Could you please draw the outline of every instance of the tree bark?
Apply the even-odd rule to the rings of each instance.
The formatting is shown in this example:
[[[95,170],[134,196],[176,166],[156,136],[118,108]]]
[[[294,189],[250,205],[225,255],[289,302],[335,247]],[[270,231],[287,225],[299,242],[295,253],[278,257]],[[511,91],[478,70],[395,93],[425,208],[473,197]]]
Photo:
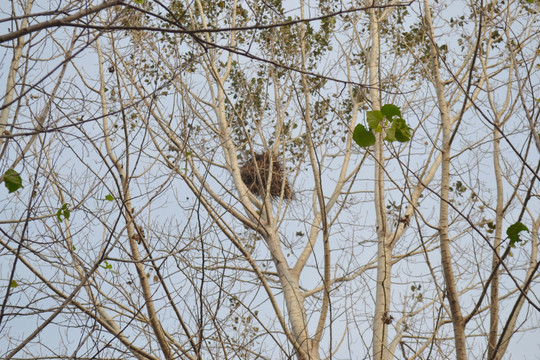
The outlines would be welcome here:
[[[377,233],[377,274],[375,307],[373,325],[373,336],[372,343],[374,360],[383,360],[392,358],[388,348],[388,326],[391,320],[389,311],[390,299],[392,255],[392,248],[388,236],[388,227],[385,210],[384,167],[385,163],[383,142],[386,135],[382,132],[376,134],[375,153],[375,172],[374,193],[375,199],[374,203],[376,215]],[[379,72],[379,18],[378,9],[372,8],[369,10],[370,20],[370,28],[372,45],[368,60],[370,89],[369,94],[373,110],[380,110],[381,106]]]
[[[8,72],[8,76],[6,86],[6,92],[4,96],[4,100],[0,114],[0,135],[5,135],[4,133],[7,123],[15,90],[15,82],[19,66],[19,62],[21,57],[23,48],[25,44],[24,39],[24,34],[17,37],[16,45],[13,50],[13,55]],[[28,27],[28,17],[23,17],[20,26],[21,30]],[[25,10],[25,14],[29,14],[32,8],[33,0],[29,0]],[[4,140],[3,137],[0,137],[0,151]]]
[[[450,198],[449,194],[452,128],[452,124],[449,112],[449,108],[444,93],[444,86],[440,75],[439,56],[435,41],[429,1],[424,0],[425,22],[430,40],[432,75],[432,81],[436,91],[441,119],[441,123],[443,136],[441,150],[442,157],[441,170],[441,184],[440,203],[439,226],[440,246],[441,262],[443,270],[446,289],[446,293],[449,302],[454,333],[454,338],[456,349],[456,359],[463,360],[467,359],[466,352],[465,321],[462,315],[452,262],[452,255],[450,247],[449,226],[449,206]]]
[[[502,231],[503,211],[503,186],[499,159],[500,153],[500,136],[496,128],[494,131],[494,142],[493,157],[494,173],[496,181],[497,193],[497,200],[495,212],[495,229],[493,242],[494,252],[492,259],[492,270],[494,273],[491,284],[490,299],[490,323],[488,339],[488,359],[494,358],[494,352],[497,346],[499,314],[499,257]]]

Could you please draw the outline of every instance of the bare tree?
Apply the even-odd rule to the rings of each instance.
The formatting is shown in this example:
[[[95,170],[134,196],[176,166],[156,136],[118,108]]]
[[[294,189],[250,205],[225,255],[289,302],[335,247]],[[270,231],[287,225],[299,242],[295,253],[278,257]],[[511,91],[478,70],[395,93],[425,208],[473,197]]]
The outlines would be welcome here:
[[[6,189],[1,194],[0,241],[2,296],[0,327],[3,358],[271,359],[389,358],[503,358],[520,340],[512,335],[532,336],[538,329],[538,178],[540,143],[538,132],[538,4],[528,2],[367,1],[357,2],[305,1],[295,4],[278,1],[120,1],[55,3],[30,1],[13,2],[2,14],[3,92],[0,120],[0,173]]]

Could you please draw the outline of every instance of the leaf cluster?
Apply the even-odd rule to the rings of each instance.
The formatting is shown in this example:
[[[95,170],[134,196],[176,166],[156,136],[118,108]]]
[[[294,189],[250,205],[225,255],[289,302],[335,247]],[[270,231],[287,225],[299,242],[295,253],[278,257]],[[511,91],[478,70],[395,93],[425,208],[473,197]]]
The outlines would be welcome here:
[[[390,142],[398,141],[399,142],[409,142],[411,135],[411,130],[403,118],[399,107],[392,104],[386,104],[379,110],[367,111],[366,118],[369,128],[369,129],[362,124],[358,124],[355,128],[353,135],[353,138],[358,145],[362,147],[368,147],[375,144],[375,133],[380,133],[384,130],[386,135],[384,140]]]

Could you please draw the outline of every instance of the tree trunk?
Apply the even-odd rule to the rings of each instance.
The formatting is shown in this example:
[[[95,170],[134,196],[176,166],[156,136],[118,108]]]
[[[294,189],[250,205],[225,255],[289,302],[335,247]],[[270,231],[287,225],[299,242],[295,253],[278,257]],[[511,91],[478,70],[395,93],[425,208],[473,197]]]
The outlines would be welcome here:
[[[454,333],[454,338],[456,349],[456,359],[461,360],[466,360],[466,354],[465,321],[462,315],[452,262],[452,255],[450,247],[449,226],[449,203],[450,199],[449,194],[451,150],[452,124],[450,117],[449,110],[444,94],[444,86],[440,76],[439,56],[437,47],[434,41],[434,34],[429,1],[424,0],[425,22],[430,40],[432,73],[432,81],[436,90],[440,114],[443,137],[441,151],[442,155],[439,229],[441,261],[446,289],[446,293],[449,302]]]
[[[266,240],[275,265],[280,280],[287,309],[292,332],[296,342],[296,346],[299,360],[319,360],[318,347],[309,337],[307,320],[304,305],[304,297],[299,287],[298,276],[291,271],[281,249],[281,242],[277,233],[273,232],[270,236],[266,237]]]
[[[378,242],[376,296],[373,326],[373,337],[372,341],[373,351],[373,358],[377,360],[390,359],[391,355],[388,350],[388,326],[391,320],[389,311],[391,280],[391,259],[392,249],[388,237],[388,228],[385,209],[384,170],[384,152],[383,143],[385,134],[379,132],[376,136],[375,153],[375,186],[374,191],[375,199],[374,203],[375,207],[377,226],[377,238]],[[378,9],[371,8],[369,12],[370,16],[370,28],[372,44],[368,62],[369,70],[369,82],[370,88],[369,95],[371,100],[372,110],[380,110],[381,106],[379,74],[379,18]]]
[[[503,210],[503,186],[499,159],[500,151],[500,136],[497,130],[494,130],[494,150],[493,157],[494,173],[496,181],[497,191],[497,197],[494,239],[493,240],[494,253],[492,257],[492,270],[494,273],[491,284],[490,301],[490,323],[488,341],[488,359],[494,358],[494,352],[497,346],[499,314],[499,273],[498,266],[502,232]]]

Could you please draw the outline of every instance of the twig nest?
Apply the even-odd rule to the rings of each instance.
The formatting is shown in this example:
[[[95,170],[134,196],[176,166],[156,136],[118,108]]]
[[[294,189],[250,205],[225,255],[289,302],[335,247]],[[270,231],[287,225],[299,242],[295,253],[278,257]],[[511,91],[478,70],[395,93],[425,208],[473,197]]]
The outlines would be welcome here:
[[[260,198],[264,198],[267,188],[269,178],[271,175],[270,192],[270,196],[274,198],[279,198],[283,192],[283,198],[289,200],[293,199],[294,195],[284,171],[284,165],[278,160],[276,156],[266,153],[256,154],[243,165],[241,169],[241,178],[251,192]]]

